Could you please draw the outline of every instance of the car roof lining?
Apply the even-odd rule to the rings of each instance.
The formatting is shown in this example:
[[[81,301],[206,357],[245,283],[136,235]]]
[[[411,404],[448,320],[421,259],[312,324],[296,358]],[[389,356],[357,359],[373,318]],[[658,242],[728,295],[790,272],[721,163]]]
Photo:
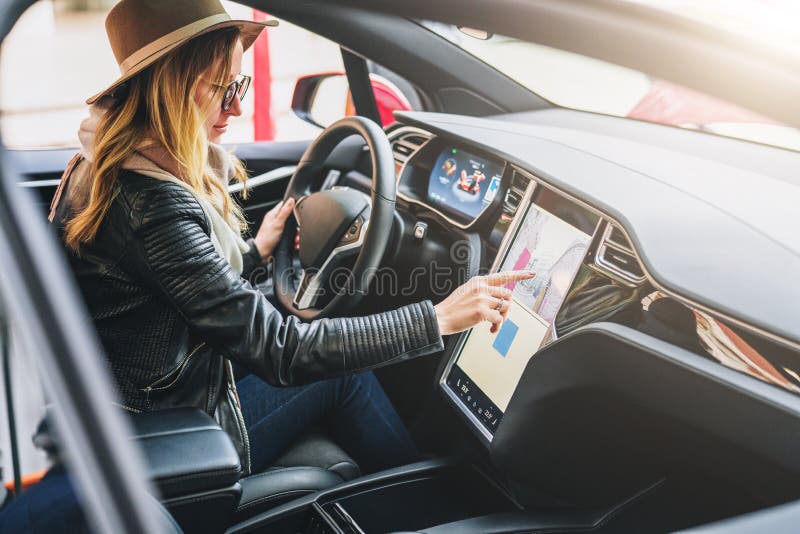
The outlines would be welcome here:
[[[515,0],[436,0],[336,0],[336,5],[346,5],[419,19],[428,19],[479,28],[611,62],[718,97],[796,127],[800,125],[800,108],[796,104],[800,88],[800,51],[774,47],[708,25],[644,6],[612,0],[534,0],[526,2]]]
[[[449,98],[466,96],[473,115],[483,115],[549,108],[553,105],[520,84],[445,39],[413,21],[406,18],[313,0],[301,3],[291,0],[248,0],[242,3],[264,11],[327,38],[356,53],[389,69],[407,79],[444,105],[441,109],[456,113],[466,111],[447,106]]]

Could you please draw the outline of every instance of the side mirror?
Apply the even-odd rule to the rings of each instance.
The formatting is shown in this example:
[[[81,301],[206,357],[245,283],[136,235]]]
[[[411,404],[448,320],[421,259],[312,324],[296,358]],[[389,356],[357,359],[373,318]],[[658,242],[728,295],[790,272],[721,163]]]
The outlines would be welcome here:
[[[346,75],[338,71],[304,76],[299,78],[296,83],[292,101],[292,108],[295,114],[304,121],[321,128],[325,128],[340,118],[356,114]],[[408,100],[394,84],[384,77],[370,73],[370,79],[383,127],[394,122],[393,111],[407,111],[412,109]]]
[[[301,119],[320,128],[325,128],[340,118],[354,114],[347,111],[352,107],[346,74],[333,72],[309,75],[298,78],[296,83],[292,100],[292,110]]]

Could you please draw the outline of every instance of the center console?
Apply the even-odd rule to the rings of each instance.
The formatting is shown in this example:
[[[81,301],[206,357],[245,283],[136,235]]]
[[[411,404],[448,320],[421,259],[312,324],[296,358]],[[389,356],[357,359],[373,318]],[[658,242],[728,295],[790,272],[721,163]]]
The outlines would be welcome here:
[[[493,272],[527,269],[537,273],[532,279],[506,285],[513,293],[508,316],[497,333],[491,333],[489,323],[484,323],[460,335],[450,353],[450,359],[441,378],[440,387],[445,395],[466,419],[470,427],[486,445],[490,444],[504,416],[512,396],[529,361],[539,349],[557,338],[555,319],[601,223],[600,215],[518,172],[513,183],[523,185],[521,201],[492,267]]]
[[[515,512],[519,510],[513,501],[485,475],[475,467],[445,460],[435,460],[405,466],[362,478],[292,502],[264,513],[228,530],[228,534],[250,532],[285,534],[318,534],[339,533],[356,534],[374,532],[416,532],[438,525],[448,524],[471,517]]]
[[[595,531],[619,517],[625,509],[650,498],[659,488],[651,487],[609,506],[577,509],[560,506],[545,506],[523,509],[483,471],[474,465],[445,460],[431,460],[386,471],[350,482],[291,502],[263,513],[228,529],[225,534],[261,533],[266,534],[411,534],[473,534],[562,531]]]

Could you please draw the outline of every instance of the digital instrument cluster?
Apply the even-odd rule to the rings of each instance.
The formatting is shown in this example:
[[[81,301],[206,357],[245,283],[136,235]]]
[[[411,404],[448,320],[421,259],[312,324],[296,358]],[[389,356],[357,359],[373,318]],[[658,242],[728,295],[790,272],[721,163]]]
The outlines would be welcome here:
[[[488,207],[501,204],[504,192],[503,179],[506,165],[504,161],[482,154],[477,150],[463,148],[459,145],[447,143],[444,139],[434,137],[419,148],[401,169],[398,185],[398,198],[427,208],[460,227],[465,229],[476,222]]]
[[[503,165],[454,147],[446,147],[440,154],[434,164],[428,181],[427,199],[431,204],[452,215],[463,216],[474,219],[495,197],[501,185]]]

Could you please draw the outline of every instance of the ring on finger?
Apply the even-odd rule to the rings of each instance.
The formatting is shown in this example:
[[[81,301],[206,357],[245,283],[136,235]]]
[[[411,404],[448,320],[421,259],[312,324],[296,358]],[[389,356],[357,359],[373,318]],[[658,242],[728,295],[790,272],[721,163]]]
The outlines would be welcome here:
[[[505,301],[502,297],[498,297],[498,303],[494,310],[499,311],[501,311],[504,305]]]

